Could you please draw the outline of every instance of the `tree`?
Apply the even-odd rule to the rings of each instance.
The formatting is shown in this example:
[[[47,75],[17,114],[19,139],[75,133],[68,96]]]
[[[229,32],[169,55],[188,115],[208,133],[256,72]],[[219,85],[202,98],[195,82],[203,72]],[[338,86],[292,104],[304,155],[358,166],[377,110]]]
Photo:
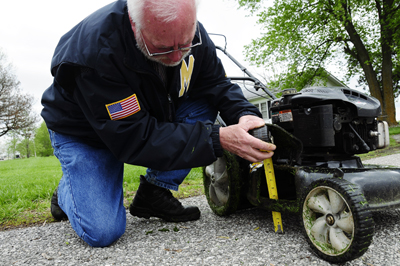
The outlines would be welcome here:
[[[31,126],[37,121],[37,117],[32,111],[34,98],[27,94],[22,94],[19,87],[19,83],[12,71],[11,65],[7,63],[4,53],[0,49],[0,137],[4,135],[11,130],[19,130]]]
[[[262,0],[238,0],[240,5],[245,7],[258,16],[258,23],[262,25],[265,31],[260,38],[254,40],[246,48],[247,58],[258,66],[271,67],[281,66],[283,70],[275,84],[279,84],[281,88],[295,87],[299,89],[321,77],[326,77],[326,70],[330,65],[348,62],[340,67],[348,80],[353,77],[359,77],[359,84],[368,87],[371,95],[380,101],[382,108],[382,119],[387,121],[391,125],[397,124],[395,117],[395,98],[399,95],[400,81],[400,62],[399,58],[400,28],[400,5],[399,0],[356,0],[352,1],[344,0],[275,0],[271,7],[264,8]]]
[[[17,150],[18,142],[21,140],[19,135],[14,131],[10,131],[10,137],[6,144],[7,148],[8,159],[9,158],[15,158],[17,153]]]
[[[32,155],[34,151],[34,142],[29,138],[23,138],[22,141],[17,144],[17,150],[20,154],[21,158],[30,158]]]
[[[49,156],[53,155],[53,147],[52,149],[50,138],[47,127],[44,121],[43,121],[39,128],[36,131],[35,139],[34,142],[36,147],[37,155],[42,157]]]
[[[35,150],[35,144],[33,139],[36,128],[32,126],[25,128],[21,130],[18,131],[19,135],[23,137],[22,141],[17,144],[17,149],[20,153],[21,156],[28,158],[30,158],[33,153],[34,157],[36,153]]]

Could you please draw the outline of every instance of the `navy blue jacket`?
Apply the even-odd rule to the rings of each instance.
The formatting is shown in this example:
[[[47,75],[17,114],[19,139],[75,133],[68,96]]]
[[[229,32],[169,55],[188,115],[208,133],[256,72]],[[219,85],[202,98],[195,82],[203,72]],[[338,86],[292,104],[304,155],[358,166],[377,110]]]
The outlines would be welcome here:
[[[180,66],[168,68],[169,83],[166,87],[160,77],[137,47],[130,23],[125,0],[119,0],[100,9],[86,18],[63,36],[55,50],[51,65],[51,72],[54,77],[54,82],[43,94],[42,103],[44,107],[41,114],[50,130],[83,138],[88,144],[100,147],[107,147],[121,162],[164,170],[171,170],[196,167],[212,163],[222,152],[219,141],[219,128],[210,121],[200,122],[194,125],[174,123],[175,111],[188,96],[194,99],[205,99],[217,108],[227,125],[237,123],[240,117],[247,114],[262,116],[257,109],[245,99],[239,86],[233,84],[226,77],[221,61],[217,56],[215,47],[202,25],[195,35],[194,44],[201,34],[203,44],[192,49],[191,55]],[[117,116],[122,105],[132,105],[125,115]]]

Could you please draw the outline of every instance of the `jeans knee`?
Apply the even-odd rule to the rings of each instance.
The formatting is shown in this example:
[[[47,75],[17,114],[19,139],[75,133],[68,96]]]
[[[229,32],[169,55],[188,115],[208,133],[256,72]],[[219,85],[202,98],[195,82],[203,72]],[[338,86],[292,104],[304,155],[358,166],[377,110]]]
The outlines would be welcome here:
[[[108,222],[99,226],[94,226],[88,231],[83,233],[82,239],[92,247],[106,247],[110,245],[116,241],[124,234],[126,226],[126,218],[124,221],[120,220],[113,223]]]

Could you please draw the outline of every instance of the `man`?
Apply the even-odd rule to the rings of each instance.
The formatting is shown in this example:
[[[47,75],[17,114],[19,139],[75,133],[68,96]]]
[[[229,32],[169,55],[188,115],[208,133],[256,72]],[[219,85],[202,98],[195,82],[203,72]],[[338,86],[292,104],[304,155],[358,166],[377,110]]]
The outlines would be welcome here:
[[[79,237],[92,246],[109,246],[125,232],[126,220],[122,187],[124,163],[148,167],[146,175],[140,178],[140,186],[129,210],[132,215],[145,218],[158,217],[168,221],[181,222],[199,219],[200,210],[193,206],[185,207],[171,195],[170,189],[176,190],[192,168],[210,164],[220,156],[225,149],[253,162],[271,157],[273,153],[267,153],[259,150],[273,151],[275,146],[252,137],[246,131],[264,125],[259,111],[245,100],[239,87],[230,83],[216,54],[216,50],[201,23],[197,22],[195,0],[118,0],[91,14],[62,37],[55,51],[51,67],[54,83],[44,92],[42,100],[43,108],[42,115],[48,127],[55,154],[61,163],[63,175],[52,199],[51,212],[56,219],[68,219]],[[229,127],[220,127],[214,124],[218,110]]]

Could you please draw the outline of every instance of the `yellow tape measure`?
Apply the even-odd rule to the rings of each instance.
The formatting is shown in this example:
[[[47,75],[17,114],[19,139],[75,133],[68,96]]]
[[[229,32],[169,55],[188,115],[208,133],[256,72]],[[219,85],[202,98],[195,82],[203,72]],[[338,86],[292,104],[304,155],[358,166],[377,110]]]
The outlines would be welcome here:
[[[278,200],[278,195],[275,177],[273,165],[272,160],[271,158],[264,160],[264,167],[267,185],[270,198],[270,199],[274,199]],[[276,233],[283,233],[283,228],[282,224],[281,213],[280,212],[272,211],[272,215],[274,224],[274,228]]]

